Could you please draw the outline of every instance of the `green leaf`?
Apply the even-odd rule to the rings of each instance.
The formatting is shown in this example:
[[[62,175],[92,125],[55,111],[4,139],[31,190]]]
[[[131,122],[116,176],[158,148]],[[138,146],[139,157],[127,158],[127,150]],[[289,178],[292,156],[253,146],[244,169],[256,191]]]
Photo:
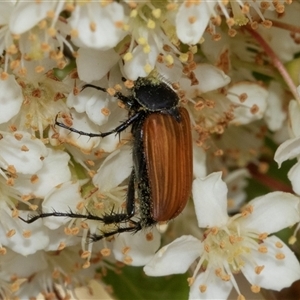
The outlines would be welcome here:
[[[148,277],[143,271],[143,267],[132,267],[126,266],[121,269],[121,275],[109,270],[107,276],[103,277],[104,282],[112,287],[113,291],[113,298],[123,300],[127,299],[142,300],[161,300],[165,300],[169,299],[176,300],[181,300],[188,299],[189,288],[187,281],[188,275],[186,274],[175,275],[164,277]]]

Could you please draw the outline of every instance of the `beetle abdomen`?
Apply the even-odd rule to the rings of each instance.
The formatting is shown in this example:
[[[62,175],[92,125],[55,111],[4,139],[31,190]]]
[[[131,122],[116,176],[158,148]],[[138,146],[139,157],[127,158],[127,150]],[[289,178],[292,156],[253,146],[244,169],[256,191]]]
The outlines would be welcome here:
[[[189,114],[185,108],[179,108],[181,122],[177,122],[175,118],[169,114],[157,113],[150,114],[145,120],[143,126],[143,143],[145,154],[149,185],[151,195],[152,209],[151,213],[152,217],[155,221],[167,221],[176,217],[184,208],[190,195],[193,175],[192,163],[193,163],[191,128]]]

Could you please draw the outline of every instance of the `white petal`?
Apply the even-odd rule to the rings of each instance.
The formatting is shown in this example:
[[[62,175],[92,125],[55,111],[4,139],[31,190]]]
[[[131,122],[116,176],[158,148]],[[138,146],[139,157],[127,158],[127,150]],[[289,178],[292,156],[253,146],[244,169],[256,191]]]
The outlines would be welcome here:
[[[0,141],[0,154],[2,158],[7,164],[4,168],[7,168],[8,165],[14,166],[17,172],[25,174],[35,174],[43,165],[42,159],[47,155],[47,150],[45,146],[40,139],[33,139],[29,133],[20,131],[12,134],[6,134],[2,133],[3,137]],[[27,150],[24,150],[24,146],[25,146]],[[22,136],[22,138],[18,137]]]
[[[42,249],[45,251],[57,251],[63,242],[66,247],[68,247],[78,245],[82,241],[82,237],[78,236],[68,235],[66,235],[64,226],[62,226],[55,230],[48,229],[47,235],[49,239],[49,242],[47,246]]]
[[[226,75],[223,71],[211,65],[203,63],[204,64],[198,64],[194,72],[197,79],[199,83],[196,85],[191,86],[189,79],[183,78],[180,81],[180,85],[182,89],[188,91],[188,96],[194,97],[195,92],[199,93],[203,93],[210,92],[225,86],[230,83],[231,79],[230,77]]]
[[[286,113],[283,109],[283,105],[282,100],[284,96],[283,93],[284,92],[280,84],[276,82],[272,81],[270,85],[268,90],[269,94],[267,98],[267,108],[265,114],[265,119],[268,126],[270,130],[275,131],[279,130],[283,126],[283,122],[286,118]]]
[[[279,291],[283,288],[288,287],[295,281],[300,279],[300,267],[299,262],[292,251],[276,236],[272,236],[267,238],[263,244],[267,247],[268,251],[267,253],[262,253],[258,251],[253,251],[251,254],[251,262],[245,264],[245,265],[242,269],[243,274],[252,285],[257,285],[263,288],[268,289]],[[265,267],[259,275],[255,273],[254,268],[252,261],[255,261],[256,265],[261,266]],[[277,254],[284,254],[284,259],[278,259],[274,256]],[[280,248],[276,247],[276,242],[278,246],[281,245]]]
[[[33,194],[38,198],[44,198],[48,192],[56,186],[64,182],[71,180],[71,173],[68,167],[70,156],[65,152],[59,150],[55,151],[48,147],[48,154],[43,161],[43,165],[41,169],[36,173],[36,179],[32,181],[32,176],[27,176],[23,179],[20,175],[15,181],[14,187],[24,195]]]
[[[56,2],[52,1],[47,1],[39,3],[35,2],[20,1],[17,4],[10,18],[10,29],[13,34],[21,34],[30,29],[43,19],[47,18],[47,12],[55,10]]]
[[[119,59],[119,55],[112,49],[105,51],[83,48],[78,49],[78,55],[76,59],[77,65],[78,74],[80,79],[88,83],[93,82],[91,81],[99,80],[107,74],[110,70],[117,62]]]
[[[12,251],[8,251],[6,255],[6,259],[1,261],[2,267],[2,271],[10,277],[12,273],[13,274],[20,278],[28,278],[34,274],[37,274],[37,272],[47,269],[48,265],[45,254],[42,250],[38,252],[33,255],[29,255],[25,258],[23,255],[17,254]]]
[[[100,137],[95,137],[91,138],[88,136],[80,135],[77,133],[71,132],[68,130],[58,126],[56,126],[56,131],[59,132],[59,140],[64,143],[68,143],[78,148],[83,152],[87,154],[91,153],[93,149],[99,145],[100,141]],[[99,133],[99,128],[93,123],[89,120],[86,114],[80,114],[73,110],[71,110],[72,114],[72,119],[73,123],[72,127],[81,131],[88,133]]]
[[[232,283],[229,281],[222,280],[214,274],[208,278],[212,280],[207,280],[207,276],[206,272],[208,272],[208,270],[205,272],[201,272],[196,278],[190,289],[189,298],[191,300],[201,299],[205,300],[211,300],[215,299],[216,300],[227,299],[228,295],[229,295],[231,290],[232,290]],[[200,292],[199,287],[201,285],[205,285],[207,286],[207,290],[203,293]]]
[[[144,53],[143,48],[143,47],[139,45],[134,48],[134,49],[132,53],[133,57],[131,60],[125,62],[124,67],[124,73],[128,79],[132,80],[136,80],[139,77],[146,77],[148,74],[144,68],[145,65],[148,64],[150,65],[152,69],[154,68],[156,61],[158,53],[156,48],[152,47],[150,53]]]
[[[6,246],[16,252],[21,254],[25,256],[31,254],[35,253],[36,251],[44,249],[49,243],[49,238],[47,234],[47,228],[42,226],[42,221],[38,220],[30,224],[25,224],[22,220],[18,219],[13,219],[11,216],[11,210],[7,209],[4,213],[4,209],[2,205],[1,210],[1,223],[6,225],[0,227],[0,241],[2,245]],[[8,238],[6,235],[8,231],[14,229],[15,229],[15,233],[12,237]],[[20,216],[25,219],[27,219],[28,212],[19,211]],[[31,232],[31,236],[26,238],[22,235],[25,230]]]
[[[119,3],[113,2],[103,6],[98,3],[91,2],[87,5],[77,5],[71,16],[68,20],[72,28],[76,29],[78,33],[78,37],[73,37],[72,40],[77,46],[105,50],[115,47],[120,40],[125,36],[125,32],[115,24],[124,22],[124,7]],[[90,29],[93,22],[95,30]]]
[[[0,124],[8,121],[19,112],[21,106],[23,101],[23,97],[22,90],[20,86],[16,81],[14,76],[10,74],[6,80],[0,80],[0,90],[2,91],[0,95]]]
[[[213,1],[211,2],[204,1],[199,4],[193,5],[192,1],[189,6],[184,2],[180,7],[176,16],[176,29],[178,38],[184,43],[189,44],[195,44],[199,42],[207,26],[211,16],[211,12],[214,7],[217,4]],[[193,22],[190,20],[193,19]]]
[[[249,202],[248,205],[251,205],[253,209],[253,212],[245,217],[240,218],[236,221],[239,222],[241,228],[243,227],[254,230],[260,233],[266,232],[270,234],[271,233],[276,232],[289,226],[291,226],[300,221],[299,204],[299,197],[292,194],[281,192],[273,192],[260,197],[258,197]]]
[[[172,274],[176,274],[185,273],[189,267],[196,258],[200,256],[203,250],[203,246],[199,240],[191,236],[182,236],[168,245],[163,247],[158,251],[150,262],[144,267],[144,271],[147,275],[152,276],[163,276]]]
[[[267,105],[267,101],[268,93],[266,89],[255,83],[249,82],[241,82],[235,84],[228,89],[227,97],[234,103],[238,105],[234,112],[235,117],[232,122],[235,124],[247,124],[255,120],[261,119],[265,112]],[[245,101],[241,103],[239,99],[240,94],[241,95],[243,94],[246,93],[247,97]],[[254,113],[250,110],[256,106],[258,110]]]
[[[298,102],[294,100],[291,100],[289,103],[289,120],[291,129],[292,137],[300,137],[300,106]],[[298,87],[298,92],[300,92],[300,90]]]
[[[280,169],[280,167],[283,161],[285,161],[289,159],[292,159],[300,155],[300,137],[297,137],[292,139],[287,140],[277,148],[277,149],[274,156],[274,160],[278,163]]]
[[[143,266],[149,262],[153,257],[155,253],[158,249],[160,245],[160,234],[154,227],[151,231],[153,238],[152,240],[148,240],[145,231],[140,231],[134,234],[127,232],[128,233],[123,233],[116,237],[113,247],[113,251],[115,258],[119,261],[126,263],[126,259],[131,258],[132,260],[130,263],[131,266]],[[124,249],[129,249],[128,251],[124,252]]]
[[[195,72],[196,78],[198,79],[199,83],[196,87],[200,90],[200,92],[204,93],[218,89],[225,86],[229,84],[231,80],[232,79],[221,70],[220,69],[209,64],[203,64],[205,63],[201,64],[198,64],[194,72]]]
[[[98,170],[96,175],[93,178],[93,183],[98,186],[101,193],[105,193],[106,191],[110,191],[111,189],[116,187],[120,184],[127,178],[128,178],[132,170],[132,151],[130,147],[122,147],[122,149],[117,149],[106,158],[101,166]]]
[[[195,144],[197,143],[193,143],[193,169],[194,177],[200,177],[198,178],[204,177],[207,175],[206,164],[206,152],[200,147]]]
[[[46,196],[42,205],[42,209],[44,213],[50,213],[54,211],[58,212],[67,213],[71,211],[76,212],[76,207],[78,203],[82,201],[81,195],[79,191],[80,191],[80,187],[78,182],[75,183],[71,182],[67,182],[54,189]],[[48,217],[43,219],[44,225],[53,230],[58,228],[62,225],[67,223],[71,219],[67,217]]]
[[[291,182],[294,192],[300,195],[300,184],[299,186],[300,178],[300,162],[298,161],[290,170],[288,173],[288,177]]]
[[[228,196],[229,200],[228,205],[228,212],[235,212],[239,210],[242,204],[246,200],[247,196],[247,195],[244,189],[248,184],[247,178],[249,178],[250,174],[248,170],[246,169],[241,168],[233,171],[228,174],[224,179],[224,181],[227,185],[228,189]]]
[[[225,225],[228,219],[227,210],[227,192],[228,190],[226,184],[221,180],[222,173],[220,172],[211,173],[211,174],[204,178],[196,178],[193,183],[192,191],[195,208],[198,221],[198,226],[202,228]]]

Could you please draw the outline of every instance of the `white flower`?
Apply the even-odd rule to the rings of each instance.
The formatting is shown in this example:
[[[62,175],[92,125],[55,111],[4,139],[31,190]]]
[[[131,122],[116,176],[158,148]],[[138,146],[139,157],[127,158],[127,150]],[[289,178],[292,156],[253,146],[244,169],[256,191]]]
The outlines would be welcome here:
[[[291,100],[289,104],[289,116],[290,132],[291,138],[282,143],[275,152],[274,159],[280,167],[284,161],[289,159],[298,158],[300,151],[300,133],[299,128],[300,112],[300,108],[299,104],[295,100]],[[292,184],[293,190],[298,194],[300,194],[299,180],[300,178],[300,163],[299,161],[289,170],[288,177]]]
[[[199,227],[205,229],[202,241],[190,236],[184,236],[159,250],[155,256],[144,268],[146,274],[153,276],[159,276],[177,273],[184,273],[195,259],[199,257],[193,276],[189,280],[191,287],[189,299],[226,299],[233,286],[241,296],[239,288],[234,278],[235,273],[242,272],[252,286],[252,291],[259,292],[260,288],[279,290],[290,285],[296,280],[300,278],[300,265],[292,251],[278,238],[274,236],[267,236],[299,221],[299,198],[293,195],[280,192],[274,192],[250,201],[243,212],[232,217],[227,216],[227,187],[221,179],[221,172],[211,174],[204,179],[196,178],[193,184],[193,195]]]
[[[218,2],[209,1],[205,1],[196,3],[184,1],[181,5],[176,16],[176,30],[178,37],[183,43],[190,44],[197,44],[200,40],[209,22],[212,15],[215,14],[214,9]]]
[[[1,93],[0,100],[1,109],[0,112],[0,124],[4,123],[8,121],[18,113],[21,107],[23,101],[23,97],[21,88],[20,86],[15,79],[16,78],[12,75],[8,75],[10,76],[5,80],[0,80],[0,90],[2,91],[6,91],[5,93]]]
[[[263,116],[267,106],[267,100],[268,94],[267,90],[256,83],[248,82],[238,82],[233,85],[228,89],[228,93],[227,97],[234,103],[238,106],[234,109],[234,118],[232,121],[233,124],[247,124],[253,121],[261,119]]]
[[[125,33],[123,27],[125,20],[124,8],[121,4],[116,2],[104,3],[99,3],[93,2],[88,4],[76,5],[68,21],[72,29],[71,30],[72,41],[79,47],[85,47],[94,49],[107,50],[115,47],[120,40],[124,37]]]

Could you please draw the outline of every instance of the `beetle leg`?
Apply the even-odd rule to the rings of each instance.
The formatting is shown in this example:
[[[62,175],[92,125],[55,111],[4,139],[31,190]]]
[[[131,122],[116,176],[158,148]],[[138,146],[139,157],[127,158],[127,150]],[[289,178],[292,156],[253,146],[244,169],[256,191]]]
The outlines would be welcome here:
[[[104,137],[114,133],[119,133],[123,131],[133,123],[142,115],[144,114],[144,111],[140,110],[142,111],[139,111],[133,115],[128,119],[112,130],[102,133],[87,133],[68,126],[61,122],[59,122],[57,121],[58,115],[56,116],[55,121],[55,125],[59,126],[72,132],[79,133],[77,134],[91,137]]]
[[[127,107],[131,107],[133,102],[131,98],[124,95],[120,92],[117,91],[113,96],[114,97],[115,97],[122,101]],[[86,84],[82,87],[81,91],[82,91],[88,87],[90,87],[104,92],[108,93],[106,88],[102,88],[102,87],[90,84]]]
[[[54,211],[50,213],[45,213],[41,212],[41,213],[33,216],[29,216],[29,219],[26,220],[21,217],[18,218],[29,224],[41,218],[51,217],[52,216],[59,217],[80,218],[90,220],[94,220],[101,221],[105,224],[109,224],[118,223],[130,220],[133,216],[135,212],[135,197],[134,199],[135,193],[134,189],[135,173],[133,169],[132,171],[129,182],[126,203],[126,213],[115,213],[113,210],[111,213],[105,214],[101,216],[94,215],[90,213],[85,214],[75,213],[71,211],[65,213],[61,212]]]
[[[91,241],[94,242],[101,240],[101,239],[109,237],[114,235],[117,234],[125,232],[131,232],[135,233],[141,230],[142,228],[141,222],[136,222],[132,221],[131,220],[132,226],[124,227],[119,227],[116,229],[112,231],[108,232],[102,232],[102,234],[98,235],[95,234],[90,236]]]

